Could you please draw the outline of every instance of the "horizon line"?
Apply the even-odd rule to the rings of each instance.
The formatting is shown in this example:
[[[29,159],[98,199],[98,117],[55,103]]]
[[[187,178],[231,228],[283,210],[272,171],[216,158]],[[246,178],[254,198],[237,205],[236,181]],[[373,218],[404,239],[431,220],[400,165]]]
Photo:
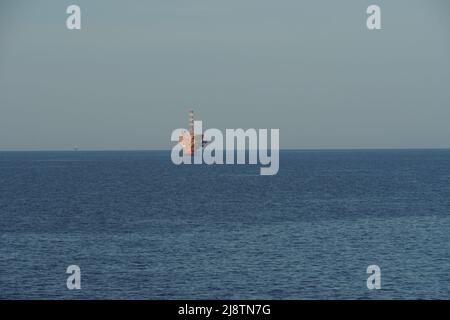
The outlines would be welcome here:
[[[359,147],[337,148],[280,148],[279,151],[360,151],[393,150],[391,151],[398,150],[450,150],[450,146],[446,147]],[[173,149],[81,149],[75,149],[16,149],[8,149],[0,150],[0,154],[2,152],[69,152],[73,153],[80,152],[164,152],[169,152]],[[220,149],[223,151],[239,151],[243,149]],[[253,151],[258,151],[258,149],[250,149]],[[244,151],[250,151],[249,149],[244,149]],[[270,148],[267,150],[271,150]]]

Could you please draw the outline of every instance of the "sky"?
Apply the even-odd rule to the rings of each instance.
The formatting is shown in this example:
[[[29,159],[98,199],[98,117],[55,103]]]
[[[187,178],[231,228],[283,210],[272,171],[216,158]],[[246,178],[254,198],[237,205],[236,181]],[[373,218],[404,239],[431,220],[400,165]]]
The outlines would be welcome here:
[[[280,128],[280,148],[285,149],[415,148],[450,148],[450,0],[340,0],[154,0],[130,1],[0,0],[0,150],[71,150],[76,146],[81,150],[143,150],[172,148],[171,133],[176,128],[187,127],[188,111],[193,108],[197,120],[203,120],[203,128]],[[371,3],[381,6],[382,30],[369,31],[366,26],[366,9]],[[66,29],[66,8],[72,4],[80,5],[82,14],[82,30]]]

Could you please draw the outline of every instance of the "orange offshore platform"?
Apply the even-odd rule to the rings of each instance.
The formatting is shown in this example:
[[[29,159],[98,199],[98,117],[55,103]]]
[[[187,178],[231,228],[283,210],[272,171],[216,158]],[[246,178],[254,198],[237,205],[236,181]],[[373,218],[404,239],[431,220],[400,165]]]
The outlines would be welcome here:
[[[183,147],[183,151],[185,155],[193,155],[195,151],[199,148],[203,148],[208,142],[203,140],[203,133],[196,135],[194,129],[194,114],[193,110],[189,110],[189,131],[184,130],[180,130],[179,139],[179,144]]]

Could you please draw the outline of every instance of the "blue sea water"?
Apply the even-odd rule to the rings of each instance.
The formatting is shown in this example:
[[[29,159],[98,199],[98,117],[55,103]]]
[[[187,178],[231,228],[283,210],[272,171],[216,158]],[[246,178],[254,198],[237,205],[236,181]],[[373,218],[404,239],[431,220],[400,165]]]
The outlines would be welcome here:
[[[277,176],[259,176],[259,165],[173,165],[167,152],[0,152],[0,299],[7,299],[291,299],[449,299],[450,289],[450,150],[375,150],[371,151],[281,151],[280,170]],[[381,266],[382,290],[368,290],[366,267],[373,264]],[[68,290],[66,268],[73,263],[81,267],[81,290]]]

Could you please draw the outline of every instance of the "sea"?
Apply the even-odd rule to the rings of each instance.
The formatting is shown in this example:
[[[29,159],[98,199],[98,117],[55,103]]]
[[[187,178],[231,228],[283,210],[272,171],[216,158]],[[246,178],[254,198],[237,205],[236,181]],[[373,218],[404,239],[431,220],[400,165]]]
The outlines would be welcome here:
[[[173,165],[169,151],[132,151],[0,152],[0,299],[450,299],[450,150],[431,150],[285,150],[280,152],[280,169],[276,176],[260,176],[260,165]],[[73,265],[80,266],[81,289],[69,290],[67,267]],[[369,289],[367,267],[379,266],[380,289]]]

